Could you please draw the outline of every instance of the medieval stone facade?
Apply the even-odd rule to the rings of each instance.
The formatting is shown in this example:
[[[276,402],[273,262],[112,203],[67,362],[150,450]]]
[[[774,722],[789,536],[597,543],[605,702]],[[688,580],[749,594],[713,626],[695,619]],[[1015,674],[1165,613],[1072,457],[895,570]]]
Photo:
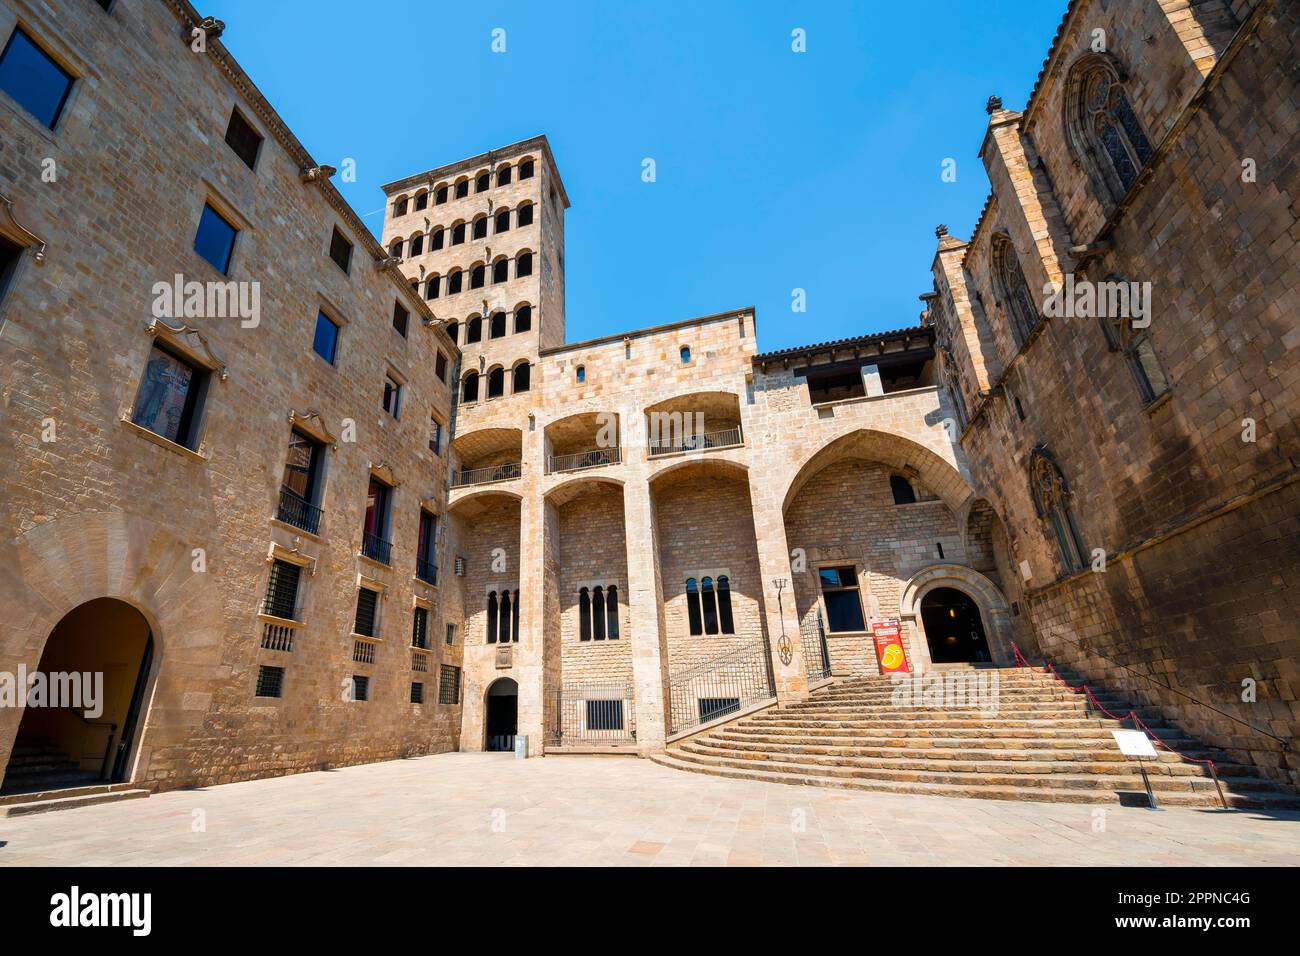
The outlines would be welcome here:
[[[16,0],[0,10],[0,36],[21,36],[68,77],[68,96],[47,123],[38,104],[0,94],[3,404],[0,671],[91,662],[117,676],[110,717],[92,723],[0,707],[0,764],[35,737],[54,741],[84,772],[166,789],[443,750],[507,749],[524,736],[528,752],[656,752],[675,739],[842,677],[881,672],[873,625],[897,621],[913,672],[964,662],[1013,665],[1016,649],[1070,662],[1284,778],[1277,738],[1295,738],[1297,708],[1296,296],[1296,10],[1282,3],[1072,2],[1030,102],[1017,113],[992,100],[983,155],[993,191],[968,243],[942,230],[919,325],[764,354],[752,307],[570,344],[565,337],[564,220],[570,201],[543,136],[390,182],[378,243],[220,44],[220,28],[180,1],[38,7]],[[1081,282],[1151,282],[1150,324],[1053,315],[1048,295],[1068,275]],[[215,314],[207,297],[160,317],[158,286],[173,287],[200,286],[258,295],[258,316]],[[163,102],[141,97],[160,69],[173,93]]]

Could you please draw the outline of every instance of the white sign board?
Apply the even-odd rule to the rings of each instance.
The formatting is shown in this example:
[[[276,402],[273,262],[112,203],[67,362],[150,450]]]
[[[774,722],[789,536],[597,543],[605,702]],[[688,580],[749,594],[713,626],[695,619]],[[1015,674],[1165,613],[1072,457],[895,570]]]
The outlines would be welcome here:
[[[1111,732],[1122,754],[1127,756],[1146,757],[1157,757],[1158,755],[1150,739],[1145,732],[1138,730],[1112,730]]]

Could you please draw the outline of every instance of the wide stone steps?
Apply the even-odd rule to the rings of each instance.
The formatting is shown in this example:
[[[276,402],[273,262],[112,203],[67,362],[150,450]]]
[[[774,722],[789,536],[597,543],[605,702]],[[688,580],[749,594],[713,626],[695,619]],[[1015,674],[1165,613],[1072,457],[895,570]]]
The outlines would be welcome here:
[[[900,697],[892,678],[845,679],[819,689],[801,704],[763,710],[678,742],[653,758],[669,767],[730,777],[892,792],[1056,801],[1145,803],[1145,787],[1136,762],[1120,753],[1110,731],[1131,726],[1111,718],[1049,674],[1011,668],[998,672],[996,699],[989,701],[923,694]],[[1163,804],[1220,807],[1220,793],[1207,765],[1194,761],[1213,759],[1226,802],[1236,807],[1300,807],[1300,797],[1159,720],[1147,720],[1159,754],[1145,763],[1152,787]],[[1104,708],[1122,717],[1131,711],[1126,702],[1094,686],[1093,695]],[[989,689],[989,675],[971,670],[963,684],[972,687],[972,673]],[[1078,677],[1061,674],[1077,686]],[[965,706],[944,706],[944,699]],[[1179,752],[1161,750],[1161,743]]]
[[[134,788],[128,783],[62,788],[46,791],[6,795],[0,798],[0,818],[21,816],[91,806],[105,803],[144,798],[150,795],[150,790]]]
[[[1035,787],[1016,785],[992,785],[983,780],[965,780],[957,785],[912,780],[840,778],[802,771],[798,765],[777,766],[747,763],[741,768],[718,763],[706,764],[681,759],[674,749],[651,754],[650,759],[664,766],[684,771],[705,773],[726,778],[899,794],[920,794],[950,797],[1104,804],[1131,803],[1144,805],[1144,790],[1139,777],[1133,785],[1119,786],[1115,780],[1105,789]],[[1239,809],[1256,808],[1299,809],[1300,800],[1267,791],[1242,795],[1225,790],[1228,806]],[[1221,805],[1216,792],[1176,791],[1160,791],[1158,798],[1162,806],[1217,807]]]

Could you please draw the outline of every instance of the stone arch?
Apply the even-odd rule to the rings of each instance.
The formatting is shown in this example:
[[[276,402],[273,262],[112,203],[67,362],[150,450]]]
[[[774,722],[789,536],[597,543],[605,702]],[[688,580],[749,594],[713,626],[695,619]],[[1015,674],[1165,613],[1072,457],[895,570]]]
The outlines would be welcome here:
[[[193,572],[195,542],[180,539],[170,528],[147,519],[118,512],[73,514],[39,525],[0,548],[0,606],[20,610],[8,613],[0,657],[14,667],[25,665],[29,672],[37,670],[48,640],[58,623],[76,608],[99,598],[112,598],[140,612],[152,634],[153,652],[124,780],[145,781],[155,740],[173,742],[203,725],[210,696],[172,682],[171,673],[221,675],[225,604],[211,574]],[[7,764],[23,713],[22,708],[0,708],[0,766]],[[203,557],[209,564],[220,557],[210,551]]]
[[[624,487],[622,479],[584,475],[561,481],[546,491],[544,497],[547,502],[558,507],[598,487],[622,492]]]
[[[1012,647],[1013,633],[1011,613],[1006,597],[998,586],[984,574],[967,566],[949,563],[935,563],[921,569],[908,580],[903,589],[899,607],[900,621],[910,637],[909,646],[915,672],[921,673],[931,668],[930,652],[921,616],[921,600],[932,590],[942,587],[955,589],[970,597],[979,608],[989,649],[995,664],[1010,664],[1013,660]]]

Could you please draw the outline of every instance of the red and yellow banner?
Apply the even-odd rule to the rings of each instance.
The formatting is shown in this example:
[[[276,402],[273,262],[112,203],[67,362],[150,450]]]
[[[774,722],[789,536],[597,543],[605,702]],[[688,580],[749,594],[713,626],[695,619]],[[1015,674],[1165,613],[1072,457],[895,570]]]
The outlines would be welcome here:
[[[901,628],[898,619],[875,620],[871,622],[871,629],[873,634],[881,673],[909,673],[910,669],[905,650],[901,637]]]

